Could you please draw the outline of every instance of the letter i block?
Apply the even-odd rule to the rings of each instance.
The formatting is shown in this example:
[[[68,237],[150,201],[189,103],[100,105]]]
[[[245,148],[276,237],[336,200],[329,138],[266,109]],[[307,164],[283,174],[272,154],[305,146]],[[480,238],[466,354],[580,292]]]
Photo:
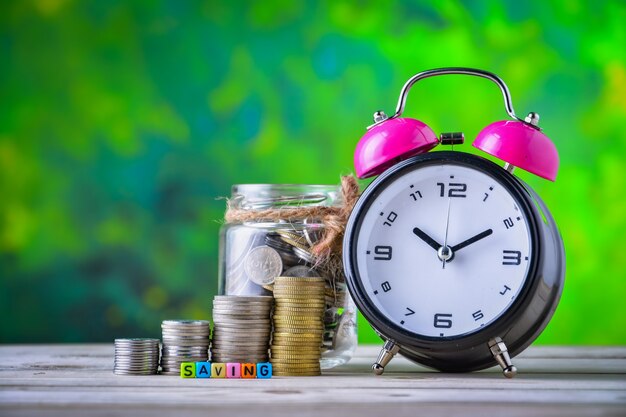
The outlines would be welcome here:
[[[253,363],[242,363],[241,366],[241,377],[249,379],[250,378],[256,378],[257,373],[255,364]]]
[[[241,364],[239,363],[227,363],[226,366],[227,373],[226,377],[229,378],[240,378],[241,376],[240,372],[241,370]]]
[[[256,366],[256,371],[257,378],[262,379],[268,379],[272,377],[272,364],[268,362],[264,363],[257,363]]]
[[[195,374],[196,378],[210,378],[211,372],[211,363],[209,362],[196,362],[195,365],[195,369],[196,373]]]
[[[180,374],[182,378],[195,378],[195,363],[193,362],[182,362],[181,365],[180,370]]]
[[[211,363],[211,378],[226,378],[226,364],[222,363]]]

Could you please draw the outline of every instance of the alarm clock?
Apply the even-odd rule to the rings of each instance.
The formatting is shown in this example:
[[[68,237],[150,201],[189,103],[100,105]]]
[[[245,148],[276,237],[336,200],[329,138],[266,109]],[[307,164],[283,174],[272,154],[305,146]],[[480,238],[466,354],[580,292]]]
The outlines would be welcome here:
[[[374,122],[355,148],[355,169],[359,179],[379,175],[360,196],[348,220],[343,245],[343,260],[348,288],[362,314],[384,341],[383,347],[372,369],[379,375],[396,353],[425,366],[448,372],[467,372],[500,365],[506,378],[518,373],[511,360],[532,343],[547,325],[557,306],[564,282],[565,262],[564,245],[556,224],[546,205],[531,187],[513,174],[515,167],[552,181],[556,178],[559,162],[556,147],[538,126],[539,114],[531,113],[524,119],[516,117],[507,85],[493,73],[471,68],[443,68],[422,72],[409,79],[401,90],[395,114],[388,118],[382,110],[374,113]],[[442,133],[439,137],[424,122],[402,116],[408,92],[415,83],[426,78],[448,74],[469,75],[488,79],[499,85],[510,120],[495,122],[484,128],[473,142],[473,146],[502,161],[500,165],[480,156],[458,151],[465,138],[462,133]],[[441,146],[449,149],[428,152]]]

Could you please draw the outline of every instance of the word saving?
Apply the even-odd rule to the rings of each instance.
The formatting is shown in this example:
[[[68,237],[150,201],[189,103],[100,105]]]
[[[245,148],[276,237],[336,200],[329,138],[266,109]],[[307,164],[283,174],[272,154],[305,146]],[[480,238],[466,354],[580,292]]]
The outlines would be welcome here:
[[[180,369],[180,374],[182,378],[249,378],[268,379],[272,377],[272,364],[268,362],[258,363],[222,363],[200,362],[182,362]]]

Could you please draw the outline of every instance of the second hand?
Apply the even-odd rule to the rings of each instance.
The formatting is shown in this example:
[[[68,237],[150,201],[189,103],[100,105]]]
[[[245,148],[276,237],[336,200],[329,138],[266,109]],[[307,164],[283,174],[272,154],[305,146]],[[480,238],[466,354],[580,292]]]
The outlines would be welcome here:
[[[449,249],[447,245],[447,241],[449,225],[450,214],[451,202],[451,197],[449,197],[448,202],[446,221],[445,236],[444,238],[443,251],[447,252]],[[445,269],[445,265],[447,260],[445,257],[442,261],[442,269]]]

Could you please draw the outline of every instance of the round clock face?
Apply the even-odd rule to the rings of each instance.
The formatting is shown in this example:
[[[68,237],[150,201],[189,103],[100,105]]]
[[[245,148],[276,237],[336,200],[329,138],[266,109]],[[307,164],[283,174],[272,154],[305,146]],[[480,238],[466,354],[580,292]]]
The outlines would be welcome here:
[[[478,331],[500,317],[513,303],[523,287],[529,270],[532,245],[529,221],[508,189],[487,173],[468,165],[452,162],[444,164],[426,164],[393,176],[379,186],[377,192],[370,194],[371,203],[366,204],[356,236],[355,263],[363,290],[373,306],[392,323],[409,332],[429,338],[455,338]]]

